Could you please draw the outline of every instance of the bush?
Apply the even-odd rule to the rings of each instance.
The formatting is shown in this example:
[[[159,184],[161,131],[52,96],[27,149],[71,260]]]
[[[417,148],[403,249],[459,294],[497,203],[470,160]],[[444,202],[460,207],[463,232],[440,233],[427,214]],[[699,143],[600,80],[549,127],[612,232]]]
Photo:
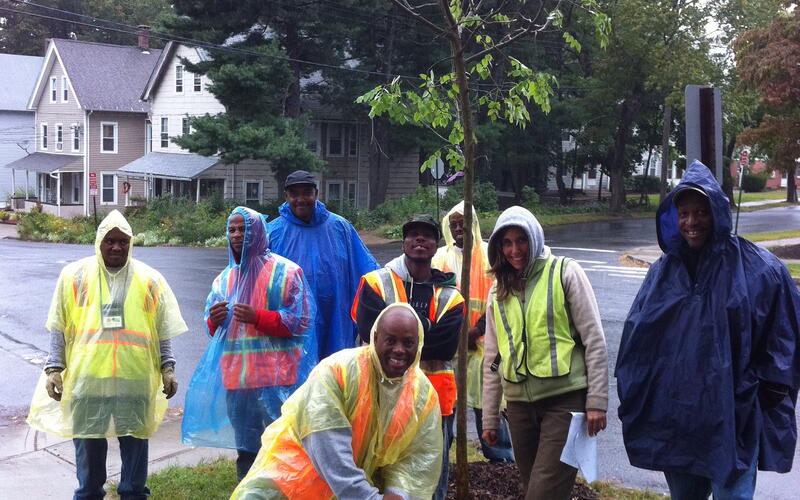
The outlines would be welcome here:
[[[522,205],[532,211],[540,204],[540,198],[539,194],[535,190],[535,189],[529,186],[524,186],[522,190]]]
[[[78,217],[68,220],[43,212],[39,206],[26,214],[21,214],[19,218],[18,232],[21,239],[44,240],[56,242],[89,244],[94,242],[96,231],[92,219],[85,217]]]
[[[759,173],[760,174],[745,174],[742,180],[742,189],[746,192],[760,192],[764,190],[766,186],[768,175]]]
[[[660,185],[661,181],[659,177],[646,175],[637,175],[625,178],[625,187],[626,191],[640,193],[644,192],[651,193],[655,193],[660,191]]]
[[[474,187],[473,198],[473,204],[478,214],[495,211],[498,211],[498,197],[497,192],[493,184],[477,182]],[[464,182],[460,180],[450,186],[440,201],[444,214],[458,203],[464,199]]]
[[[11,214],[3,210],[0,210],[0,221],[6,221],[10,219],[11,215]]]

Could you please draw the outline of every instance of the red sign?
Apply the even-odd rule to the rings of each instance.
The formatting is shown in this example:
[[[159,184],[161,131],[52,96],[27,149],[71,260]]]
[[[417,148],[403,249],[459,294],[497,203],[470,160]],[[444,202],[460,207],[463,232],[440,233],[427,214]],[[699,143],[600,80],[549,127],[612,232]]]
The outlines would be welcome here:
[[[89,192],[90,196],[97,196],[98,192],[97,185],[96,173],[92,172],[93,173],[89,173]]]
[[[741,165],[746,168],[749,164],[749,151],[744,149],[741,153]]]

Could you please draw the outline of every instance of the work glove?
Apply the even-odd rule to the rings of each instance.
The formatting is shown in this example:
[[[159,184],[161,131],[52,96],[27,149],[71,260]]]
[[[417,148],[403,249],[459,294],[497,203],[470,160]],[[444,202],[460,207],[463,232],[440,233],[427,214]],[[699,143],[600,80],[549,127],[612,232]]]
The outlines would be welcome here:
[[[61,370],[57,369],[53,369],[47,373],[46,388],[48,395],[53,399],[57,401],[61,400],[63,392],[63,386],[61,374]]]
[[[178,385],[174,372],[174,365],[170,365],[163,367],[161,371],[162,375],[163,387],[163,392],[166,396],[167,399],[169,399],[175,395],[177,391]]]

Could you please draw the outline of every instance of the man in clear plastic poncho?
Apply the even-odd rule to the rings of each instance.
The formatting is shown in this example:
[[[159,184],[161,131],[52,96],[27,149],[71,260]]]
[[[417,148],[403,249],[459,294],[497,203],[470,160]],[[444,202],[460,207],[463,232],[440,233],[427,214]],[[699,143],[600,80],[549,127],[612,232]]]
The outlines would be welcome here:
[[[204,313],[210,342],[194,373],[187,392],[182,430],[183,442],[190,445],[237,448],[237,476],[241,480],[252,464],[260,447],[260,437],[267,425],[279,417],[281,405],[306,378],[316,362],[316,340],[313,329],[314,302],[300,268],[294,263],[270,251],[265,221],[259,213],[244,207],[237,207],[232,211],[227,224],[229,265],[214,279]]]
[[[353,347],[357,333],[355,325],[349,320],[348,312],[362,275],[378,268],[378,264],[363,243],[350,222],[327,209],[325,205],[317,199],[318,191],[314,177],[310,173],[300,170],[288,175],[284,185],[285,203],[279,207],[280,217],[268,223],[270,246],[273,251],[295,262],[303,269],[317,303],[316,330],[319,360],[342,349]]]
[[[696,161],[687,170],[678,186],[662,201],[656,216],[658,242],[664,253],[651,267],[625,321],[616,368],[623,436],[631,465],[664,472],[673,499],[705,499],[713,492],[714,498],[753,498],[757,469],[787,473],[791,468],[796,442],[795,406],[800,378],[800,295],[785,266],[773,254],[731,233],[731,217],[728,200],[707,167]]]
[[[37,430],[73,439],[76,453],[76,465],[79,487],[75,492],[75,499],[103,498],[106,473],[107,437],[115,437],[119,440],[122,468],[118,491],[122,498],[143,499],[150,493],[146,486],[148,455],[148,440],[158,428],[167,407],[167,400],[177,392],[170,338],[187,331],[174,295],[162,275],[142,262],[131,258],[130,240],[133,232],[120,212],[113,210],[101,223],[96,234],[95,255],[69,264],[62,269],[52,300],[46,326],[52,332],[50,353],[32,401],[28,423]]]
[[[467,385],[467,404],[474,412],[477,431],[484,456],[492,462],[513,462],[513,456],[507,423],[501,418],[497,445],[491,446],[482,439],[482,413],[481,406],[483,370],[486,301],[493,281],[487,274],[489,267],[487,253],[487,245],[482,238],[477,213],[473,207],[473,214],[471,231],[473,239],[470,280],[470,316],[466,319],[469,323],[468,338]],[[466,230],[464,226],[464,201],[453,207],[442,219],[442,224],[445,246],[439,248],[433,258],[431,266],[446,273],[451,272],[455,274],[457,285],[460,290],[460,284],[462,269],[464,237]]]
[[[437,393],[418,366],[423,342],[423,329],[413,309],[406,303],[395,303],[384,309],[372,328],[370,345],[341,351],[323,360],[314,370],[306,383],[293,394],[283,406],[281,418],[267,428],[262,438],[262,448],[252,469],[233,493],[231,499],[365,499],[429,499],[436,488],[442,461],[442,435]]]

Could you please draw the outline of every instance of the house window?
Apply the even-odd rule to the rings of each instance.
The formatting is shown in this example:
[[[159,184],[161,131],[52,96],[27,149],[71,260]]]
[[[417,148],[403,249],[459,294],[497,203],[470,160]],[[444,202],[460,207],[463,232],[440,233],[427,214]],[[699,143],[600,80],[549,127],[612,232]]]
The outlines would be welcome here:
[[[63,124],[56,124],[55,145],[55,151],[63,151]]]
[[[48,148],[48,126],[46,123],[42,123],[41,126],[41,148],[45,150]]]
[[[593,166],[589,168],[588,173],[588,178],[591,179],[596,179],[597,177],[597,168]]]
[[[190,132],[189,118],[187,117],[183,117],[182,120],[182,135],[188,135]]]
[[[175,88],[176,92],[183,92],[183,66],[177,65],[175,68]]]
[[[245,180],[245,204],[260,204],[262,201],[261,193],[262,195],[262,181],[256,180]]]
[[[112,173],[101,173],[101,204],[116,204],[117,186],[117,176]]]
[[[145,129],[146,134],[145,151],[146,154],[152,152],[152,139],[153,141],[152,132],[152,123],[148,120],[146,123],[146,131]]]
[[[118,139],[118,124],[110,122],[101,122],[101,153],[117,153]]]
[[[70,127],[72,135],[72,152],[80,152],[80,130],[77,123],[72,123]]]
[[[328,181],[327,185],[326,194],[326,202],[330,207],[334,207],[338,208],[341,207],[342,197],[342,181]]]
[[[348,156],[357,156],[358,152],[358,128],[357,124],[352,126],[348,127]]]
[[[193,83],[193,88],[194,92],[201,92],[202,90],[202,76],[195,73]]]
[[[342,126],[337,124],[329,124],[327,128],[328,136],[327,145],[328,143],[327,154],[330,156],[343,156],[343,147]]]
[[[76,204],[81,203],[82,199],[82,191],[83,177],[83,173],[79,172],[72,174],[72,203]]]
[[[353,204],[353,206],[355,206],[356,200],[356,188],[357,186],[356,182],[352,181],[348,183],[348,187],[347,198],[349,202]]]
[[[168,130],[169,126],[167,117],[161,117],[161,121],[160,144],[162,148],[168,148],[169,144],[169,139]]]
[[[66,76],[65,76],[63,77],[62,78],[62,102],[68,102],[69,96],[69,82]]]
[[[320,143],[319,137],[320,127],[316,124],[309,124],[306,128],[304,133],[307,141],[307,146],[309,150],[318,154],[321,152],[319,147]]]
[[[53,103],[57,102],[58,94],[58,82],[57,78],[53,77],[50,80],[50,102]]]

